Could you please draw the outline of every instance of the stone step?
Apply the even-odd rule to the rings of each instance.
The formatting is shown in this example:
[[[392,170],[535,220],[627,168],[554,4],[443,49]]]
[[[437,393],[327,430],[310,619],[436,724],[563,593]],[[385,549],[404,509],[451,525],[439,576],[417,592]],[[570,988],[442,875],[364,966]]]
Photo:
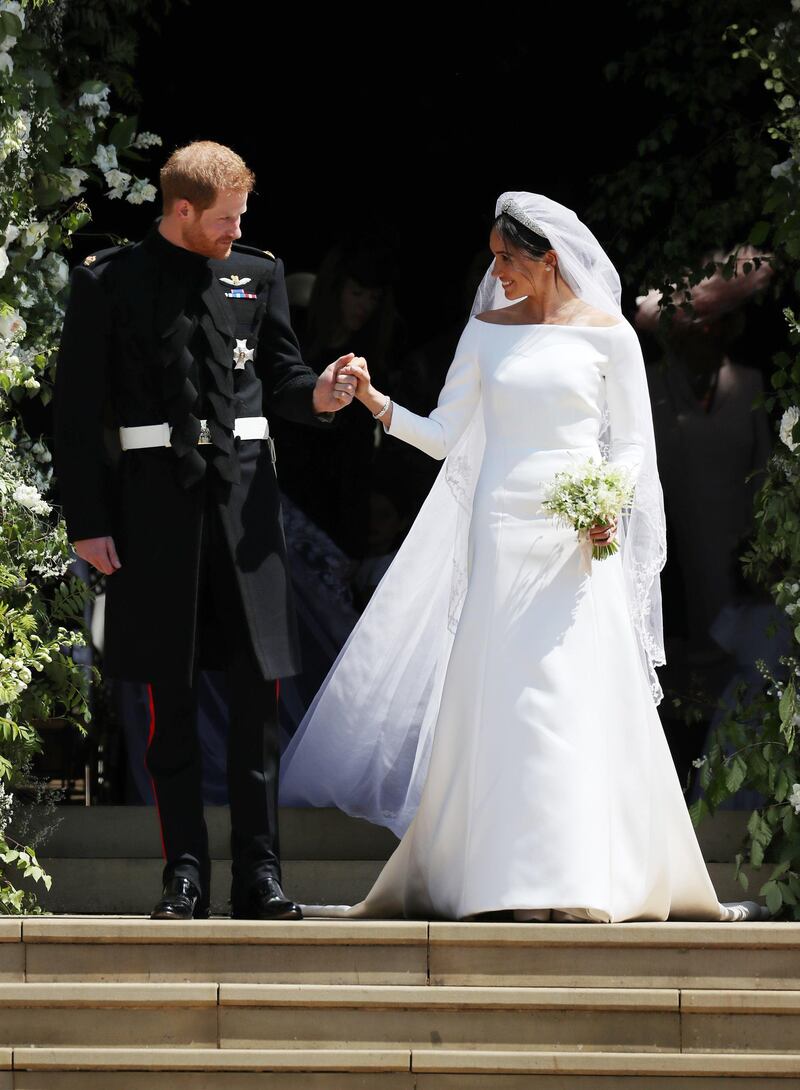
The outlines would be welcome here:
[[[221,984],[219,1038],[222,1047],[244,1048],[284,1047],[327,1048],[342,1040],[362,1048],[441,1046],[458,1049],[600,1049],[608,1051],[711,1051],[800,1053],[800,992],[780,991],[712,992],[690,989],[460,988],[440,987],[326,986]]]
[[[49,912],[64,914],[148,914],[160,894],[163,860],[152,858],[76,858],[43,856],[40,861],[53,878],[53,885],[49,893],[39,884],[35,890],[42,908]],[[355,904],[366,896],[384,865],[384,859],[286,859],[283,864],[284,887],[292,897],[304,904]],[[211,910],[213,915],[227,915],[229,911],[230,865],[228,860],[213,860],[212,866]],[[727,863],[710,863],[709,870],[718,896],[723,900],[741,900],[744,894],[734,875],[734,865]],[[751,891],[746,897],[760,901],[758,889],[768,876],[769,868],[764,867],[761,878],[746,868],[751,877]]]
[[[157,815],[153,807],[63,807],[28,810],[32,829],[47,832],[37,854],[54,879],[50,893],[36,887],[43,908],[53,913],[147,914],[158,895],[162,865]],[[294,898],[306,904],[332,903],[353,904],[364,898],[398,841],[390,831],[330,809],[288,809],[280,812],[285,885]],[[717,892],[722,900],[738,900],[743,896],[730,862],[741,843],[746,815],[735,812],[720,812],[702,826],[699,835]],[[226,807],[211,807],[206,810],[212,860],[212,914],[225,915],[228,911],[229,883],[229,815]],[[758,890],[768,876],[768,866],[759,874],[746,871],[751,878],[749,896],[758,899]]]
[[[49,893],[40,884],[34,887],[40,904],[45,911],[62,914],[104,914],[147,915],[160,896],[163,860],[151,858],[44,858],[39,860],[54,880]],[[384,864],[384,860],[339,859],[297,860],[288,859],[283,862],[284,888],[293,898],[305,904],[355,904],[366,896]],[[214,860],[212,864],[211,909],[213,916],[228,915],[231,877],[229,860]]]
[[[305,921],[294,923],[270,923],[232,920],[179,922],[150,920],[31,918],[23,922],[25,980],[33,982],[134,982],[185,981],[343,984],[347,983],[426,984],[428,979],[428,924],[423,922],[383,921]]]
[[[26,983],[0,985],[0,1046],[5,1047],[90,1047],[268,1049],[335,1049],[344,1041],[349,1048],[383,1051],[397,1048],[502,1051],[716,1052],[792,1054],[800,1066],[800,991],[715,991],[692,989],[460,988],[401,985],[347,985],[156,983]]]
[[[79,1042],[81,1046],[186,1047],[216,1047],[218,1043],[218,985],[203,983],[178,984],[162,983],[156,985],[131,983],[101,984],[65,983],[0,984],[0,1046],[69,1046]]]
[[[610,926],[578,924],[507,924],[431,922],[429,935],[429,977],[431,985],[490,986],[632,987],[800,990],[800,923],[727,924],[671,922],[657,923],[629,923]]]
[[[160,859],[161,846],[157,814],[153,806],[104,806],[92,807],[62,806],[55,808],[25,808],[32,831],[42,833],[44,842],[39,854],[50,859]],[[346,815],[336,809],[282,808],[279,813],[282,857],[289,860],[387,859],[397,844],[397,839],[389,830]],[[230,859],[230,823],[228,807],[207,807],[204,812],[209,835],[209,851],[213,859]]]
[[[611,926],[575,924],[448,923],[407,921],[313,919],[282,923],[224,920],[182,922],[110,917],[31,917],[20,920],[0,920],[0,980],[7,982],[158,982],[372,984],[409,984],[458,987],[515,987],[690,988],[800,991],[800,923],[747,924],[635,923]]]
[[[270,1090],[568,1090],[768,1090],[794,1090],[800,1083],[794,1058],[777,1055],[752,1056],[582,1052],[499,1052],[435,1050],[296,1050],[16,1048],[13,1054],[15,1090],[258,1090],[264,1087],[267,1072]],[[0,1088],[11,1090],[11,1073],[0,1070]],[[10,1049],[0,1059],[11,1065]]]
[[[160,858],[160,839],[155,808],[139,806],[100,806],[92,807],[25,807],[32,831],[41,831],[46,840],[40,855],[50,858]],[[389,830],[346,815],[335,809],[281,808],[279,816],[282,852],[284,859],[387,859],[398,840]],[[734,859],[745,833],[748,812],[720,811],[700,826],[698,836],[706,861],[729,862]],[[205,812],[211,857],[217,859],[229,859],[229,815],[227,807],[207,807]]]

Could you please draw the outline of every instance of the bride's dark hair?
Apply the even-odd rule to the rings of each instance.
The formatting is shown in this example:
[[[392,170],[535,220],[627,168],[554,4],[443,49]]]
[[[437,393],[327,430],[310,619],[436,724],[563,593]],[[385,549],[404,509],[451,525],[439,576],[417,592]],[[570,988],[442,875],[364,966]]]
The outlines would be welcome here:
[[[535,232],[504,211],[495,218],[493,226],[505,241],[533,258],[541,258],[549,250],[554,249],[546,237]]]

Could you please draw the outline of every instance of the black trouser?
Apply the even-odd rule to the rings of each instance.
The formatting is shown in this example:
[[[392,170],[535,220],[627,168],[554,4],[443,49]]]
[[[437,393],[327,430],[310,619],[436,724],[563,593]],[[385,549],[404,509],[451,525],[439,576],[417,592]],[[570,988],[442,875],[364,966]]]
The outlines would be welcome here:
[[[215,505],[210,501],[205,505],[200,561],[198,645],[197,665],[225,667],[229,692],[229,724],[227,774],[231,824],[233,894],[242,894],[255,882],[271,873],[280,878],[277,808],[279,757],[276,681],[265,681],[256,661],[229,550]],[[149,686],[151,722],[146,764],[155,790],[165,859],[164,882],[173,877],[188,877],[200,887],[204,903],[209,899],[210,869],[207,830],[203,814],[201,757],[196,726],[199,668],[192,686],[170,680],[156,680]],[[207,656],[213,642],[215,652],[210,662]]]

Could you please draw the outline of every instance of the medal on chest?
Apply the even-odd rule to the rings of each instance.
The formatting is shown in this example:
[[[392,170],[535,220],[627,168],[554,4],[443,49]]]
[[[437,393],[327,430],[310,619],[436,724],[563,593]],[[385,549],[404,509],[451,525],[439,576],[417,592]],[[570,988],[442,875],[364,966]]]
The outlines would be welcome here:
[[[254,356],[254,349],[247,346],[247,338],[242,339],[237,339],[233,354],[234,370],[244,370],[247,362],[253,360]]]
[[[224,284],[229,285],[231,290],[225,292],[225,297],[230,299],[253,300],[257,299],[257,294],[252,292],[245,292],[244,287],[251,282],[251,278],[247,277],[240,277],[236,274],[233,274],[229,277],[219,277],[220,281]]]

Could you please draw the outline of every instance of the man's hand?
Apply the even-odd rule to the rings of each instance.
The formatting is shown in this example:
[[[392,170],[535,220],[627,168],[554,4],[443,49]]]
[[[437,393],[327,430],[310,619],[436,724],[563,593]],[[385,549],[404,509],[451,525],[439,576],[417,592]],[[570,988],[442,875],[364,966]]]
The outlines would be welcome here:
[[[78,540],[72,543],[74,550],[79,557],[85,560],[97,570],[108,576],[112,574],[122,566],[118,557],[112,536],[96,538]]]
[[[355,358],[353,353],[347,353],[328,366],[319,377],[313,395],[313,409],[317,413],[335,412],[350,404],[355,393],[357,383],[354,377],[346,375],[340,375],[340,371]]]

